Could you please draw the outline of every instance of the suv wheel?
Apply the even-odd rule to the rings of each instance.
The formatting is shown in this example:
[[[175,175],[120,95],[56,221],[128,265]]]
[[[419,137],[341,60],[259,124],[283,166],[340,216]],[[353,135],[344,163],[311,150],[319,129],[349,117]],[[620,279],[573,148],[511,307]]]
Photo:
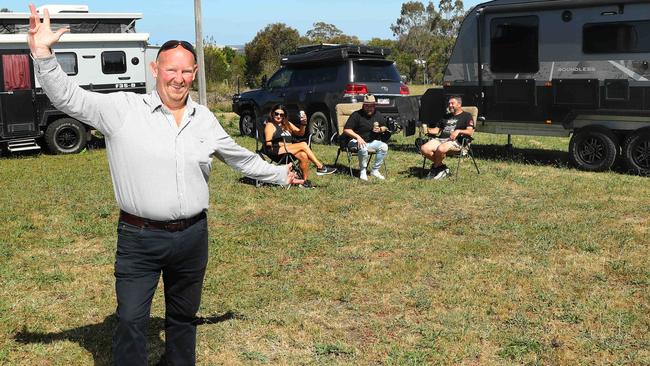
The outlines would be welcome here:
[[[245,136],[249,136],[254,137],[255,133],[255,118],[254,113],[250,110],[244,110],[241,112],[239,125],[240,135]]]
[[[330,130],[330,126],[329,121],[326,115],[322,112],[316,112],[311,115],[309,122],[309,130],[312,135],[312,142],[321,144],[325,144],[329,142]]]

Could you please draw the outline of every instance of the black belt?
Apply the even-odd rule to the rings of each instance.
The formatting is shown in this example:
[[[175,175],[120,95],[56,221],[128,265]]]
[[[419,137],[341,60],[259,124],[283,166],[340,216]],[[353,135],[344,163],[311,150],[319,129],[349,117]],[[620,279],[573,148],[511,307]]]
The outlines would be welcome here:
[[[199,221],[206,218],[206,212],[204,211],[190,218],[165,221],[160,221],[144,218],[130,214],[122,210],[120,210],[119,220],[128,224],[141,228],[153,228],[171,232],[181,231],[186,229],[193,225]]]

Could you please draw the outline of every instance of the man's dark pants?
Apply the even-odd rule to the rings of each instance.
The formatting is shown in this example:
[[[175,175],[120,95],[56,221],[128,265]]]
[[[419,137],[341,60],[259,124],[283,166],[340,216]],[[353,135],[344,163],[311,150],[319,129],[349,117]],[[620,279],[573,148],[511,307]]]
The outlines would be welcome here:
[[[161,272],[163,276],[165,299],[165,359],[168,365],[193,365],[195,361],[196,326],[193,322],[200,303],[202,285],[208,258],[207,222],[205,218],[184,230],[173,232],[148,228],[139,228],[120,221],[118,225],[118,237],[115,267],[118,324],[113,337],[113,358],[115,365],[147,365],[147,334],[152,300]]]

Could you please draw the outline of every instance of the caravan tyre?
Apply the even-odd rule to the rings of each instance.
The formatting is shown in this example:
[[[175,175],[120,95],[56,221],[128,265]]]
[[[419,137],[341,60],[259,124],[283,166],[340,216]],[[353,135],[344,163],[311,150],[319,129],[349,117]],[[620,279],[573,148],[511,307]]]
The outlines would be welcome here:
[[[569,146],[569,157],[571,164],[579,169],[587,171],[605,171],[611,169],[616,159],[618,152],[618,147],[615,136],[608,130],[599,128],[597,129],[587,129],[578,131],[572,136]]]
[[[628,168],[636,174],[645,175],[650,175],[650,130],[645,130],[641,131],[637,131],[631,134],[625,141],[623,154]]]
[[[311,115],[309,121],[309,130],[312,135],[312,142],[319,144],[325,144],[329,142],[330,130],[329,120],[326,115],[322,112],[316,112]]]
[[[239,125],[240,135],[244,136],[248,136],[255,137],[255,117],[254,113],[250,110],[246,109],[241,112]]]
[[[53,122],[47,127],[44,138],[49,151],[54,154],[70,154],[77,153],[84,149],[87,143],[86,130],[82,123],[72,118],[61,118]]]

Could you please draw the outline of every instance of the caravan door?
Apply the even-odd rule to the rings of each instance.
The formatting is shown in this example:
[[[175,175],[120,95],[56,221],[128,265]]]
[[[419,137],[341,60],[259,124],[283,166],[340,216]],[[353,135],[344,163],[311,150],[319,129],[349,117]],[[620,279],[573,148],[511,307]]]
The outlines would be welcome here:
[[[32,136],[37,132],[35,118],[35,110],[33,101],[34,79],[32,61],[28,54],[29,50],[2,50],[0,53],[0,121],[1,127],[0,132],[4,138],[9,138],[25,136]]]

